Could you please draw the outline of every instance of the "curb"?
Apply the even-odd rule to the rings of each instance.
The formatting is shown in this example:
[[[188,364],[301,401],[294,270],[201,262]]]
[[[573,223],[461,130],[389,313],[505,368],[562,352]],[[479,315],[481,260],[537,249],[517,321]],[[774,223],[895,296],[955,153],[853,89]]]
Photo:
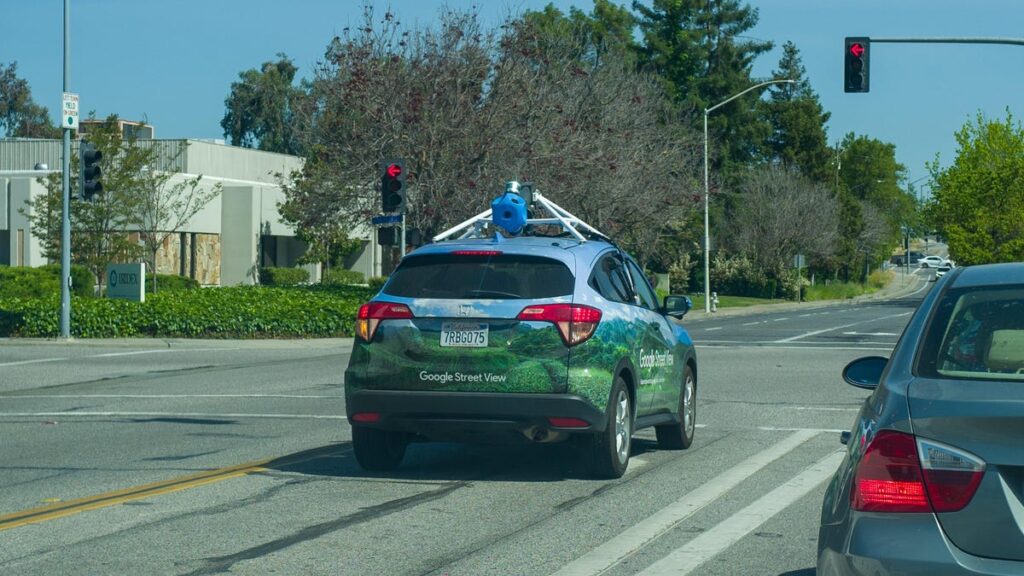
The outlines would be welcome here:
[[[738,316],[744,316],[773,311],[810,310],[842,305],[860,304],[898,299],[915,293],[928,283],[926,279],[912,272],[906,285],[901,285],[901,279],[899,275],[888,285],[876,292],[847,299],[825,300],[810,302],[781,302],[777,304],[760,304],[746,307],[722,308],[710,314],[703,311],[691,312],[683,318],[683,323],[705,322],[711,319]]]

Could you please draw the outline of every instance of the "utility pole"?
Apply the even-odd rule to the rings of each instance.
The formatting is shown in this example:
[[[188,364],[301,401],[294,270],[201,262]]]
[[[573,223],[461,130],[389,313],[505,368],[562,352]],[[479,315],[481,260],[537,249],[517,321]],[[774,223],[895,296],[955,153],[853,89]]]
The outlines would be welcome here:
[[[60,318],[60,333],[62,339],[70,339],[71,288],[70,261],[70,201],[70,167],[71,145],[71,129],[63,119],[62,115],[63,148],[62,171],[62,225],[61,248],[61,295]],[[68,93],[70,80],[70,58],[69,35],[70,0],[64,0],[63,24],[64,44],[63,69],[63,92]]]

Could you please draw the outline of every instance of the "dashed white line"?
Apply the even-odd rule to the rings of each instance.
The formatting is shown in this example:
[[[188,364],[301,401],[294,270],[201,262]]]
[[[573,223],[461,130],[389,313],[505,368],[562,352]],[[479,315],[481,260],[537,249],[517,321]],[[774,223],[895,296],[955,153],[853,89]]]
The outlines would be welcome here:
[[[680,548],[640,572],[640,576],[661,576],[690,574],[706,562],[737,542],[774,516],[809,493],[834,474],[844,455],[842,450],[829,455],[807,468],[789,481],[766,494],[750,505],[695,538]]]
[[[0,367],[14,366],[21,365],[44,363],[55,362],[61,361],[68,360],[68,358],[62,357],[60,358],[49,358],[18,361],[4,363],[0,363]]]
[[[846,328],[862,324],[906,316],[912,314],[910,312],[903,313],[864,320],[847,324],[809,332],[788,338],[777,340],[774,342],[781,343],[787,343],[813,336]]]
[[[721,327],[713,327],[705,330],[707,332],[720,330],[723,328]]]
[[[338,415],[292,414],[264,414],[242,413],[179,413],[157,412],[124,412],[118,411],[100,412],[78,411],[65,411],[61,412],[6,412],[0,413],[0,418],[7,417],[138,417],[187,418],[242,418],[265,419],[314,419],[347,420],[347,417]]]
[[[818,435],[818,431],[797,431],[771,447],[754,455],[691,491],[670,505],[560,569],[551,576],[595,576],[603,573],[670,530],[683,521],[713,502],[762,469]]]

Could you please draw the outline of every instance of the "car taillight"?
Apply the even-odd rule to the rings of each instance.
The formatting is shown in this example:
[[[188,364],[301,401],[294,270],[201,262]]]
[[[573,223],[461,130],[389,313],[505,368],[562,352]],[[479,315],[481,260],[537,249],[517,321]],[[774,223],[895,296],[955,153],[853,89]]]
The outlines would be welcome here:
[[[929,440],[917,438],[919,454],[924,475],[924,480],[932,506],[936,512],[953,512],[963,509],[970,502],[977,490],[984,475],[985,463],[976,456],[955,448]]]
[[[373,337],[381,321],[388,319],[395,319],[414,318],[411,310],[404,304],[385,302],[370,302],[361,306],[357,314],[356,329],[357,337],[369,342]]]
[[[961,509],[967,505],[976,491],[984,471],[984,462],[964,452],[929,440],[917,439],[911,434],[883,429],[872,439],[856,469],[850,503],[854,510],[877,512],[949,512]]]
[[[547,321],[555,324],[563,340],[567,346],[572,346],[582,343],[593,335],[601,318],[601,311],[595,308],[581,305],[565,304],[549,304],[545,305],[528,306],[519,313],[516,319],[531,321]]]

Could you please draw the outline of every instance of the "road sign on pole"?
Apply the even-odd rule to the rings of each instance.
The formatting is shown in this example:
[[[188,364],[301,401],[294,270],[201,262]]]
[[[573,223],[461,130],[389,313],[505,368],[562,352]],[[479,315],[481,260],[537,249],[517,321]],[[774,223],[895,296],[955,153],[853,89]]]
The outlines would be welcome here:
[[[393,214],[389,215],[381,215],[375,216],[371,218],[371,223],[378,226],[381,225],[393,224],[398,223],[402,221],[402,216],[399,214]]]
[[[79,130],[79,94],[64,92],[62,100],[62,128]]]

